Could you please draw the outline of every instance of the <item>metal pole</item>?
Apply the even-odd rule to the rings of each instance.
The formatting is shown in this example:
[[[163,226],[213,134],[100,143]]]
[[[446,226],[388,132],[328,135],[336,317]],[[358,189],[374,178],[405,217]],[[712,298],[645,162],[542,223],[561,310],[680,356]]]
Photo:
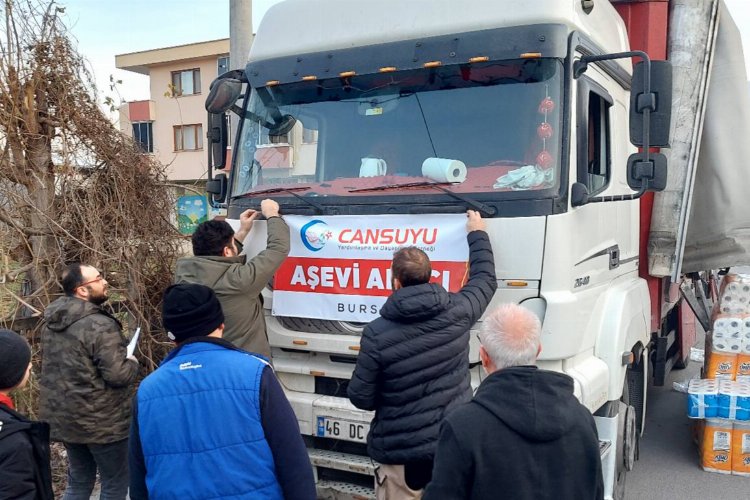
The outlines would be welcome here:
[[[244,69],[248,59],[249,52],[253,37],[252,18],[252,0],[230,0],[229,24],[230,28],[230,69]],[[238,118],[236,114],[230,113],[231,120],[230,127],[233,134],[236,132],[238,125]]]

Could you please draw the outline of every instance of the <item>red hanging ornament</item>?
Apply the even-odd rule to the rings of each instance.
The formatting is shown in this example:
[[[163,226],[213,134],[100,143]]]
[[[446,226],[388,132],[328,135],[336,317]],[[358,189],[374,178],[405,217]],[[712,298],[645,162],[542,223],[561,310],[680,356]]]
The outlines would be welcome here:
[[[539,107],[539,113],[544,114],[544,113],[553,111],[555,107],[555,103],[551,98],[547,97],[540,102]]]
[[[552,137],[553,133],[553,128],[548,122],[544,122],[538,126],[537,131],[538,136],[542,139],[548,139]]]
[[[542,150],[536,157],[536,163],[539,167],[544,168],[549,168],[553,163],[553,158],[551,154],[546,150]]]

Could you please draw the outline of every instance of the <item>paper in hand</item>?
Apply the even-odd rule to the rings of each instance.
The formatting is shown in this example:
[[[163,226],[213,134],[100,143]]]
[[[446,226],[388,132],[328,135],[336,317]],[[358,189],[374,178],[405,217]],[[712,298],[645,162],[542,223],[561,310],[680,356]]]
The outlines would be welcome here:
[[[139,326],[136,330],[127,347],[127,356],[125,357],[130,357],[134,355],[135,350],[137,342],[139,337],[140,332],[140,328]]]

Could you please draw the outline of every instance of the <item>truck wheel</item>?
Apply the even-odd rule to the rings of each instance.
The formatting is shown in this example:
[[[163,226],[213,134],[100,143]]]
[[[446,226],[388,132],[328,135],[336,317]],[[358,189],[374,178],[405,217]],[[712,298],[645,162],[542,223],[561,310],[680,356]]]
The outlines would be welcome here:
[[[639,435],[642,434],[644,426],[643,417],[643,412],[645,404],[644,381],[645,377],[644,362],[641,360],[638,364],[627,369],[622,399],[623,402],[633,407],[635,411],[636,428]]]
[[[625,495],[627,472],[633,469],[635,461],[638,457],[638,451],[639,435],[636,429],[636,411],[634,407],[620,401],[618,412],[618,435],[616,447],[617,458],[615,475],[615,482],[613,490],[613,496],[614,500],[625,500]]]

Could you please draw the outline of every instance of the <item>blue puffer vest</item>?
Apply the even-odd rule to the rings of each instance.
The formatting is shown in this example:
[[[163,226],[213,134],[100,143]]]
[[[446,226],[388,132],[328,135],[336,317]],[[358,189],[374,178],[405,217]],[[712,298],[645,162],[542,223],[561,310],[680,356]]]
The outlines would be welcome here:
[[[276,478],[273,456],[264,436],[260,411],[260,386],[262,373],[267,364],[253,355],[209,342],[197,342],[182,346],[167,357],[160,367],[143,381],[138,392],[138,424],[147,473],[146,482],[150,497],[160,499],[225,498],[282,499],[283,494]]]

